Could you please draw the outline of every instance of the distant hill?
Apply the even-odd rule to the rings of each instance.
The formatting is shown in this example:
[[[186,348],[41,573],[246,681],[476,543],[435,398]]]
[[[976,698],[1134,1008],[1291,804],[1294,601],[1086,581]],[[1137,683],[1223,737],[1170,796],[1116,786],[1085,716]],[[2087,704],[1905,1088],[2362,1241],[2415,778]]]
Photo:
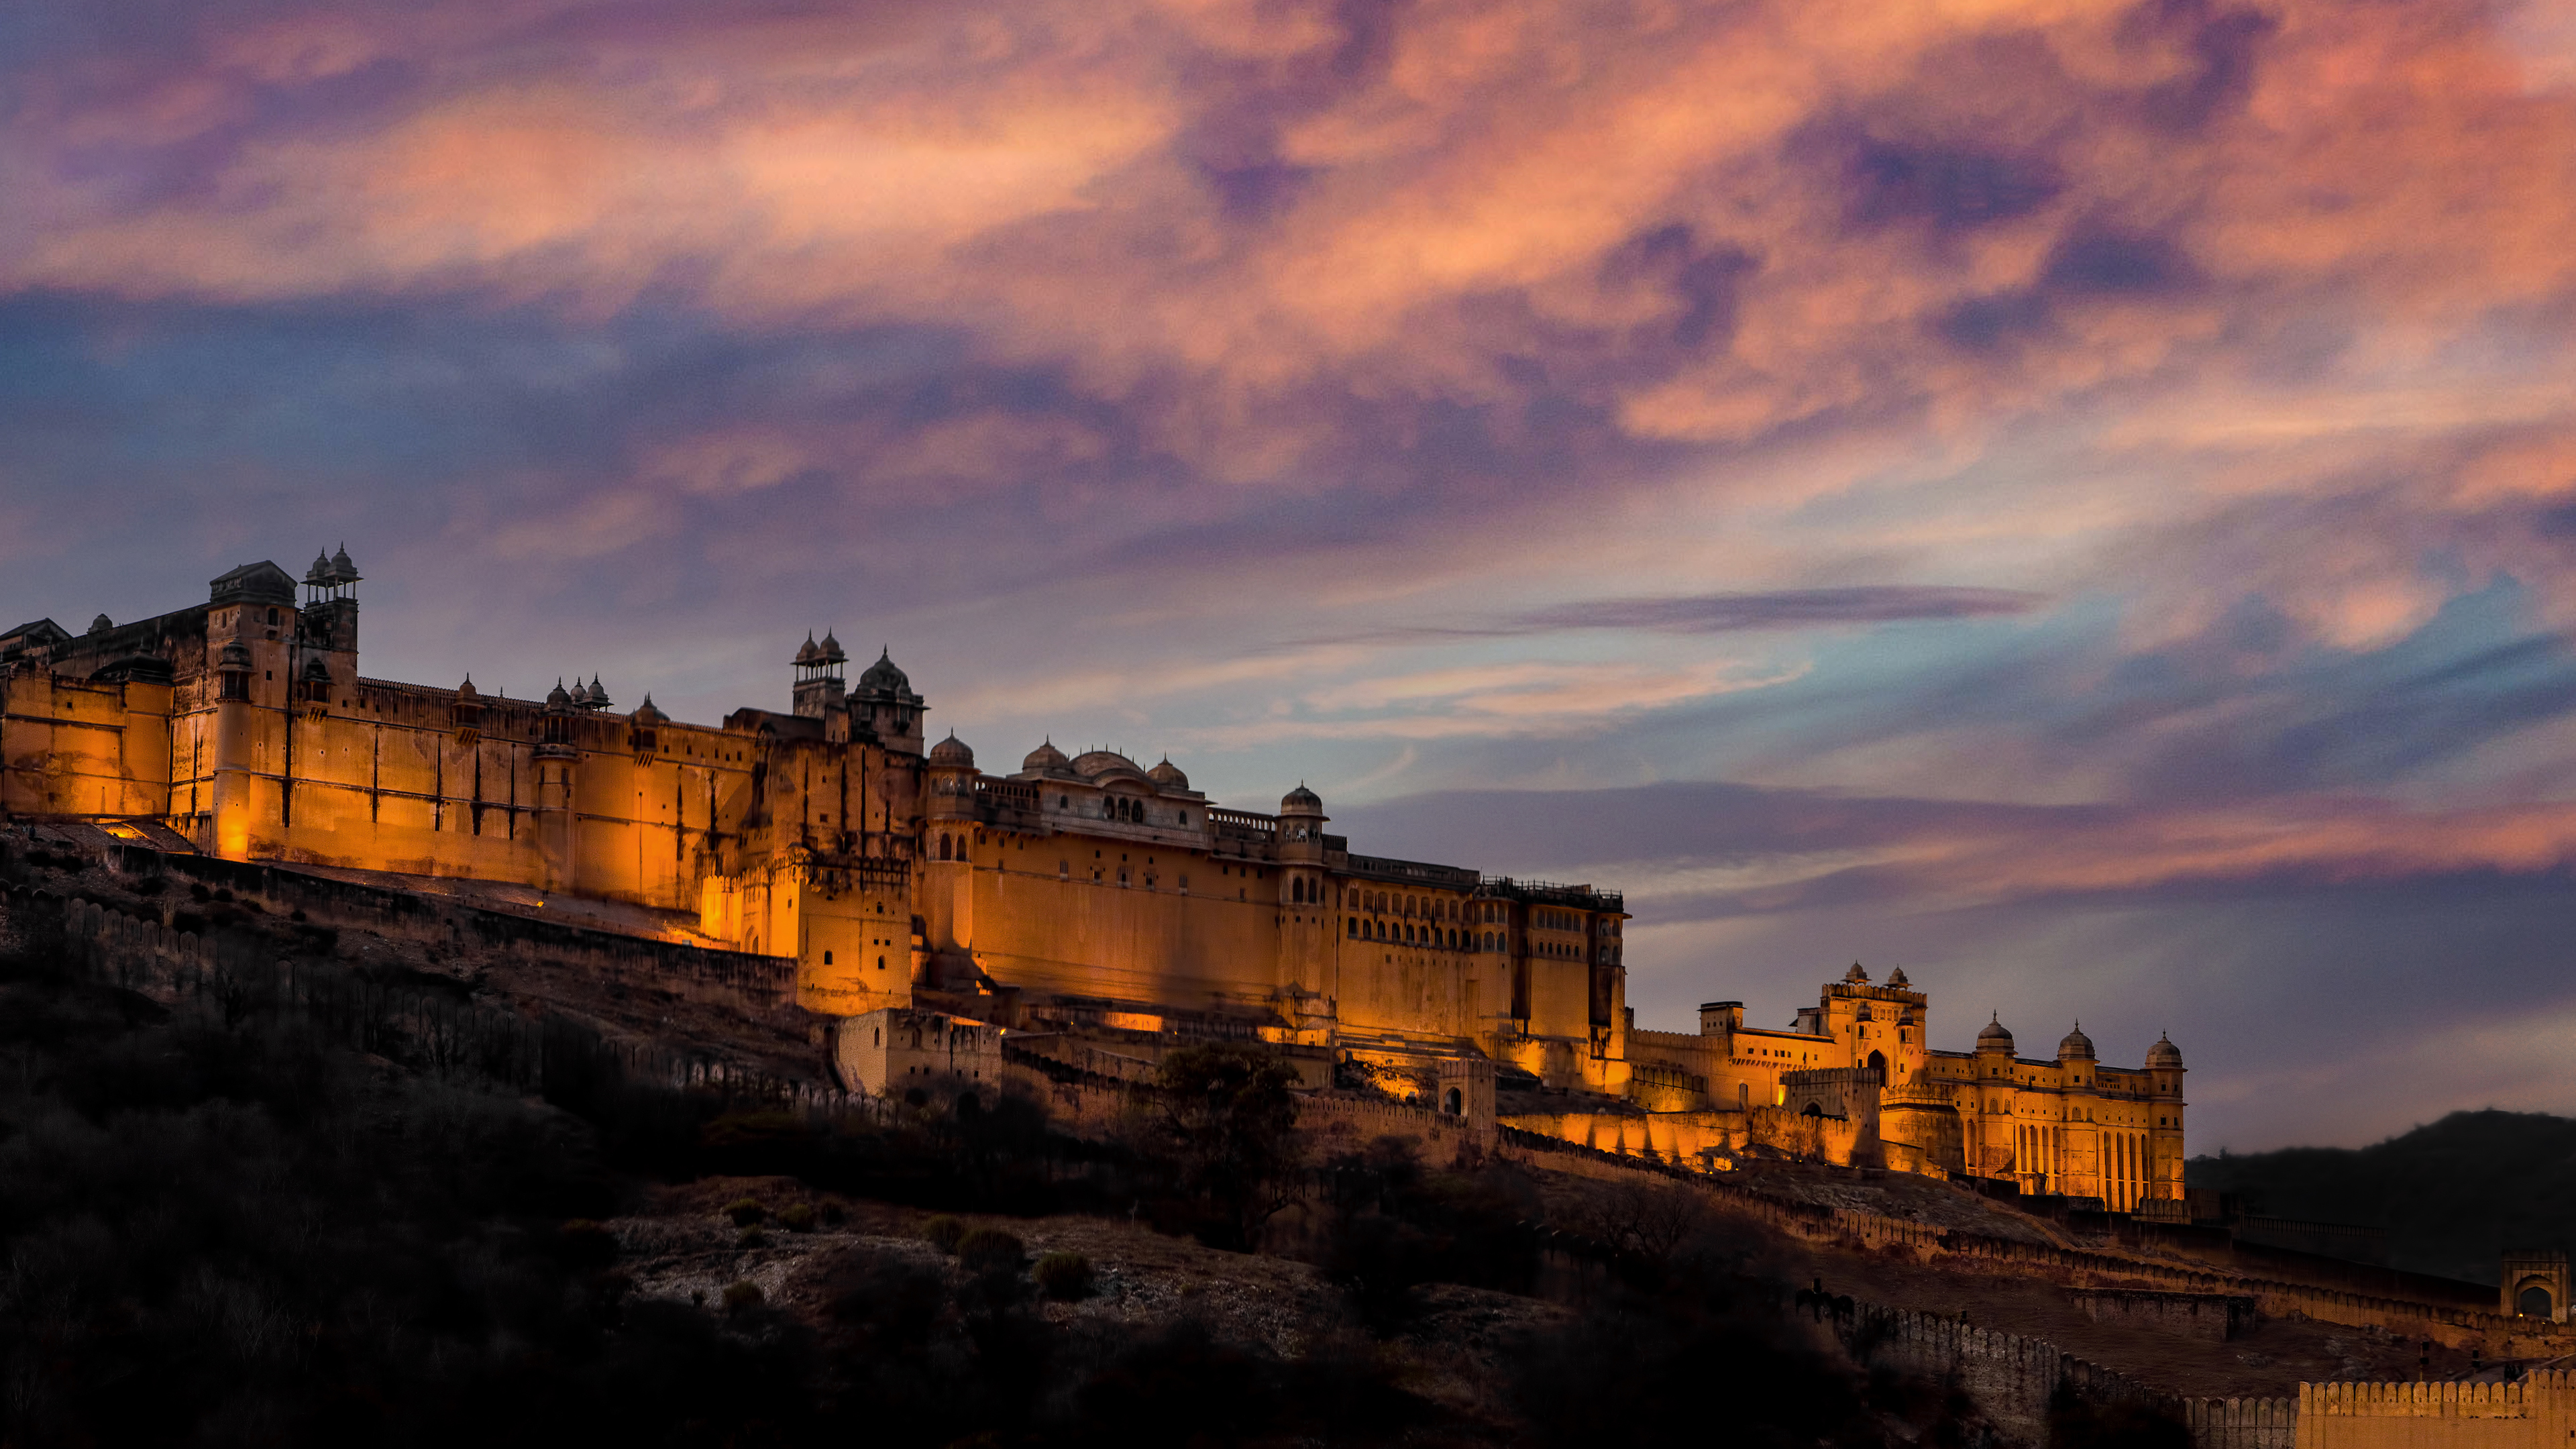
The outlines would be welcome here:
[[[2245,1194],[2249,1211],[2280,1217],[2374,1225],[2386,1228],[2391,1266],[2478,1282],[2496,1282],[2501,1252],[2510,1247],[2576,1248],[2576,1119],[2546,1114],[2486,1110],[2459,1112],[2364,1148],[2293,1148],[2256,1154],[2203,1156],[2187,1162],[2188,1186]]]

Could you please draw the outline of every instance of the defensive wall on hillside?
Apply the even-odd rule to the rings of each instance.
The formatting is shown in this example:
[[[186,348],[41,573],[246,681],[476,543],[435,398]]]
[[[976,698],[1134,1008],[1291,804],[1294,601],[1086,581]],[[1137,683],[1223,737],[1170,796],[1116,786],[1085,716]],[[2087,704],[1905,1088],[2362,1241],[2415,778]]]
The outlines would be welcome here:
[[[2190,1428],[2195,1449],[2294,1449],[2298,1402],[2286,1398],[2190,1399],[2161,1392],[2117,1372],[2068,1355],[2046,1341],[1972,1326],[1936,1315],[1872,1307],[1856,1313],[1842,1335],[1856,1358],[1954,1383],[2007,1435],[2025,1444],[2046,1444],[2051,1402],[2062,1389],[2097,1404],[2129,1404],[2168,1414]]]
[[[2295,1449],[2553,1449],[2576,1438],[2576,1376],[2556,1370],[2531,1373],[2517,1382],[2315,1383],[2300,1386]]]
[[[901,1109],[895,1101],[650,1042],[615,1038],[559,1013],[522,1014],[471,1000],[446,983],[371,976],[337,960],[295,958],[252,936],[179,932],[84,899],[0,886],[0,924],[53,928],[76,967],[169,1008],[230,1020],[261,1009],[292,1013],[329,1027],[355,1048],[402,1056],[436,1073],[484,1077],[553,1096],[579,1080],[605,1078],[713,1093],[729,1101],[797,1112],[821,1125],[883,1122]],[[1383,1134],[1417,1137],[1435,1162],[1468,1144],[1546,1158],[1550,1167],[1613,1180],[1649,1176],[1696,1185],[1732,1209],[1805,1240],[1973,1262],[2070,1286],[2086,1308],[2201,1336],[2226,1336],[2250,1304],[2264,1314],[2396,1330],[2507,1358],[2549,1357],[2568,1351],[2568,1329],[2437,1302],[2383,1297],[1946,1229],[1869,1212],[1783,1201],[1738,1182],[1345,1090],[1300,1093],[1300,1123],[1324,1138],[1359,1143]],[[2095,1401],[2147,1403],[2187,1424],[2198,1449],[2544,1449],[2576,1437],[2576,1393],[2565,1374],[2538,1373],[2518,1384],[2309,1384],[2291,1399],[2199,1400],[2167,1395],[2039,1341],[1918,1313],[1865,1307],[1851,1329],[1855,1353],[1908,1370],[1952,1376],[2006,1432],[2043,1443],[2048,1399],[2063,1387]],[[1113,1077],[1005,1043],[1006,1077],[1040,1095],[1074,1131],[1109,1131],[1154,1108],[1155,1088],[1132,1072]]]

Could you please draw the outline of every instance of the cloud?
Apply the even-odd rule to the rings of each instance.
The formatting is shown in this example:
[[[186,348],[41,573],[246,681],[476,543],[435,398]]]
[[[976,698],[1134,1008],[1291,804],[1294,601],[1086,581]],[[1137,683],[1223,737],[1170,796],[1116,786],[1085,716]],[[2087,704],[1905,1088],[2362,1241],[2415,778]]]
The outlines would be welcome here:
[[[2225,924],[2260,897],[2263,940],[2285,953],[2370,885],[2476,922],[2478,886],[2553,878],[2570,770],[2576,507],[2576,97],[2554,8],[2479,0],[2054,3],[1354,6],[1324,0],[805,4],[101,0],[0,18],[0,461],[14,617],[172,608],[223,566],[347,537],[368,564],[371,673],[549,679],[576,656],[697,719],[784,696],[782,657],[809,624],[875,631],[966,731],[1153,736],[1203,752],[1193,778],[1262,799],[1300,775],[1414,795],[1426,853],[1459,839],[1648,881],[1668,951],[1941,928],[2013,956],[2018,991],[2044,993],[2072,951],[2185,969],[2159,924],[2259,976]],[[1557,787],[1539,820],[1425,791],[1494,782]]]
[[[1630,630],[1679,634],[1701,634],[1861,625],[1912,620],[1952,620],[2025,614],[2046,602],[2042,596],[2024,591],[1973,587],[1893,585],[1803,589],[1677,597],[1577,601],[1529,611],[1505,620],[1449,626],[1422,625],[1375,631],[1326,642],[1388,645],[1449,640],[1508,638],[1584,630]]]

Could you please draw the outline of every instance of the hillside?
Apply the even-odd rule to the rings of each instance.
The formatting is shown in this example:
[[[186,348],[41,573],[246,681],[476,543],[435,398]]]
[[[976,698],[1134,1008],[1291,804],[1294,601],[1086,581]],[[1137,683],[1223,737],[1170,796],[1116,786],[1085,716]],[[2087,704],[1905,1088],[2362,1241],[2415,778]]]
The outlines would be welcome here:
[[[2457,1113],[2364,1148],[2293,1148],[2263,1153],[2196,1157],[2186,1166],[2189,1186],[2245,1194],[2249,1208],[2272,1216],[2376,1225],[2387,1229],[2391,1266],[2478,1282],[2496,1282],[2501,1252],[2512,1247],[2576,1247],[2576,1223],[2570,1223],[2565,1205],[2576,1191],[2576,1118],[2483,1109]]]

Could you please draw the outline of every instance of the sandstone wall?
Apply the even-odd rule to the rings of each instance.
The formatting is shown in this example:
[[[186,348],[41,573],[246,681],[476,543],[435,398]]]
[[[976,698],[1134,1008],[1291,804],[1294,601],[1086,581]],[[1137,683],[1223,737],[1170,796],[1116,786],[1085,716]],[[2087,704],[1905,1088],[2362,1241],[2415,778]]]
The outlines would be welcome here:
[[[2576,1387],[2564,1371],[2543,1371],[2515,1383],[2343,1383],[2302,1385],[2295,1449],[2551,1449],[2576,1439]]]

